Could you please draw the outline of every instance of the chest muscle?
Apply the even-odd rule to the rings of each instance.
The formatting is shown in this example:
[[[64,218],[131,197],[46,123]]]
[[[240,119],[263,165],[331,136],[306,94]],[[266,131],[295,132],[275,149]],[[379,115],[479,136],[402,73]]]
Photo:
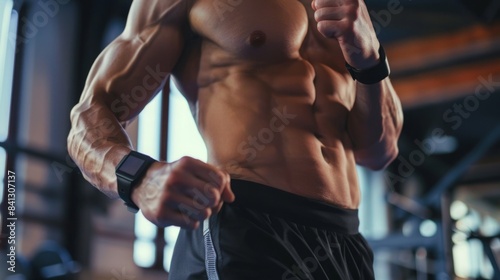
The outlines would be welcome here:
[[[306,8],[297,0],[198,0],[192,8],[190,18],[193,29],[198,33],[229,53],[236,58],[263,61],[292,58],[297,56],[306,35],[308,27],[308,22]]]

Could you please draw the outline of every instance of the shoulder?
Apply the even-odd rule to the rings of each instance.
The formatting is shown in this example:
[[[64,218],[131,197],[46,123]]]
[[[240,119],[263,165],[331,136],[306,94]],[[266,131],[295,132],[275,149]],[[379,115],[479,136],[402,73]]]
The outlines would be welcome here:
[[[179,26],[188,24],[188,16],[191,8],[196,0],[134,0],[131,6],[127,22],[127,26],[124,32],[131,34],[135,34],[140,33],[144,30],[156,25],[175,25]]]

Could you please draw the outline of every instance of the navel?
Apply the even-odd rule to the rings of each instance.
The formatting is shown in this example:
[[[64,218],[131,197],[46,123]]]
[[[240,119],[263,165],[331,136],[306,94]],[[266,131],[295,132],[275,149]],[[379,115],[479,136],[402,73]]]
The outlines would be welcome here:
[[[259,47],[265,44],[267,38],[266,34],[262,31],[258,30],[251,32],[249,39],[249,44],[254,47]]]

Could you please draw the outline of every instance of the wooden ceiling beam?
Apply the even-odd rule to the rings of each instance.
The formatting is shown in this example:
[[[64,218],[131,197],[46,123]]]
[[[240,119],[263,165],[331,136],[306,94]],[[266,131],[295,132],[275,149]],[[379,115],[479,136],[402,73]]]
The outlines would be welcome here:
[[[500,57],[495,60],[490,60],[486,62],[455,66],[451,68],[427,72],[403,78],[392,80],[395,89],[399,96],[404,107],[411,107],[446,101],[462,97],[473,93],[482,86],[481,77],[486,80],[490,79],[496,82],[500,82]]]
[[[474,93],[477,88],[481,86],[480,77],[487,79],[491,76],[494,81],[500,82],[500,24],[489,26],[477,25],[458,31],[449,34],[394,43],[386,47],[391,65],[392,79],[394,86],[399,95],[404,107],[412,107],[451,100]],[[484,58],[487,53],[488,57]]]
[[[465,57],[472,57],[494,51],[500,51],[500,23],[492,26],[478,25],[470,27],[448,34],[444,34],[427,38],[413,39],[406,41],[394,43],[387,46],[386,50],[390,60],[393,73],[397,75],[404,72],[430,68],[440,64],[444,64],[459,60]]]

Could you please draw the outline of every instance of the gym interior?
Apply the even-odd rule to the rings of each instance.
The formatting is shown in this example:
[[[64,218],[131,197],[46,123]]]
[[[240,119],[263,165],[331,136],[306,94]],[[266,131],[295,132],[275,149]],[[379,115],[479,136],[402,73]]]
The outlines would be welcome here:
[[[384,46],[391,65],[391,79],[403,105],[405,123],[399,142],[399,156],[386,170],[375,172],[359,167],[358,174],[363,196],[360,210],[360,229],[374,250],[376,279],[414,280],[475,279],[500,279],[500,0],[388,0],[366,0],[377,35]],[[156,228],[140,214],[134,215],[127,211],[121,201],[109,199],[85,181],[68,154],[66,140],[70,127],[70,110],[78,102],[90,67],[103,48],[122,32],[132,0],[0,0],[0,195],[1,209],[0,278],[5,280],[36,279],[83,279],[104,280],[167,279],[178,228]],[[138,150],[160,160],[174,161],[185,155],[206,160],[206,150],[193,121],[186,102],[173,84],[171,92],[161,92],[126,130]]]

